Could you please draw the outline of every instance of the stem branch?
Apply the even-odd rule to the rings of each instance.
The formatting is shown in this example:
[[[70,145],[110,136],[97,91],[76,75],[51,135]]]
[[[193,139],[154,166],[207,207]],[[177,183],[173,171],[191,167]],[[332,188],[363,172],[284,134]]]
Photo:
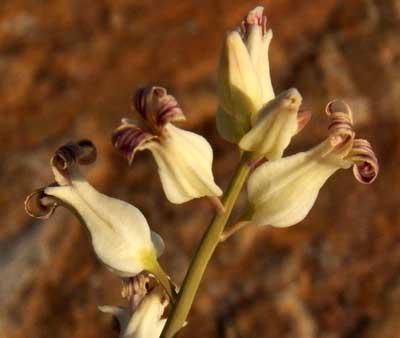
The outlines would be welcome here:
[[[223,232],[220,237],[220,242],[223,242],[240,230],[245,226],[251,222],[248,221],[240,221],[238,222],[224,231]]]

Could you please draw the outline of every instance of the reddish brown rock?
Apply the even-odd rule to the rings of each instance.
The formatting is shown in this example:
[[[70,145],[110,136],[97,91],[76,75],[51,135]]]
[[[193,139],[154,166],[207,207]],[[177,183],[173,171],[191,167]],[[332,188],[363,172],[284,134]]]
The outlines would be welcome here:
[[[88,137],[99,147],[99,162],[87,174],[91,182],[104,192],[133,203],[143,210],[152,225],[165,238],[167,250],[162,262],[178,282],[183,278],[188,263],[212,210],[205,201],[194,201],[182,206],[171,205],[164,197],[153,160],[144,154],[139,155],[131,169],[113,150],[110,141],[111,130],[130,110],[130,97],[135,87],[155,83],[165,86],[179,99],[189,119],[184,126],[207,136],[216,149],[215,171],[218,183],[225,186],[237,159],[233,147],[218,139],[213,120],[216,105],[215,84],[220,45],[225,30],[234,26],[257,1],[111,1],[35,1],[4,1],[0,5],[0,134],[1,146],[0,181],[3,191],[0,197],[0,301],[1,307],[0,336],[13,338],[26,337],[113,337],[111,319],[97,311],[97,305],[122,303],[119,293],[120,283],[94,257],[86,231],[68,212],[59,210],[51,220],[42,223],[32,220],[23,212],[23,200],[28,193],[52,180],[48,164],[52,151],[67,140]],[[295,138],[289,152],[306,149],[324,138],[326,125],[323,112],[324,103],[335,97],[346,98],[354,108],[359,135],[369,139],[377,151],[381,164],[381,175],[373,185],[366,187],[357,184],[349,172],[340,173],[328,182],[312,212],[301,225],[287,229],[247,229],[219,248],[208,269],[183,337],[323,337],[397,337],[399,309],[400,224],[400,179],[398,163],[400,157],[399,128],[400,49],[398,41],[400,11],[397,1],[325,0],[273,0],[264,2],[274,35],[271,52],[273,82],[277,91],[296,86],[304,96],[304,107],[313,110],[314,118],[306,130]],[[244,197],[238,205],[244,206]]]

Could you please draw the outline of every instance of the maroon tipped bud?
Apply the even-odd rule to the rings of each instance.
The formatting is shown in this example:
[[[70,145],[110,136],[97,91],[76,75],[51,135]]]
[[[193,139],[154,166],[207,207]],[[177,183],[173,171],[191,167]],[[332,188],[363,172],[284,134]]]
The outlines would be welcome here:
[[[264,35],[267,31],[267,19],[265,15],[263,15],[264,9],[262,6],[258,6],[249,12],[245,18],[243,20],[241,26],[241,32],[243,37],[247,37],[252,26],[260,26],[262,29],[262,34]]]

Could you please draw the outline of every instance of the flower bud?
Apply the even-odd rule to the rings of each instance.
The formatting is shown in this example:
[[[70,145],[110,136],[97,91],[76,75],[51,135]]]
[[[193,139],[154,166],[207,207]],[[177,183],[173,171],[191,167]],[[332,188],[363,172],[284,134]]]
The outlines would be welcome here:
[[[263,14],[263,7],[255,7],[244,19],[240,28],[227,34],[222,51],[218,77],[218,92],[220,104],[217,114],[217,128],[221,135],[228,141],[237,143],[244,134],[250,129],[252,117],[257,114],[263,105],[275,97],[271,82],[268,57],[269,44],[272,38],[272,31],[266,29],[266,18]]]
[[[342,102],[336,101],[327,105],[327,112],[330,116],[329,137],[319,145],[309,151],[300,153],[263,164],[255,170],[248,180],[248,194],[251,211],[251,219],[255,224],[282,227],[294,225],[304,219],[314,204],[320,189],[330,176],[340,169],[347,169],[352,166],[357,180],[366,184],[372,183],[377,176],[379,169],[377,159],[369,143],[365,140],[354,139],[355,135],[352,126],[352,114],[350,108]]]
[[[271,81],[269,62],[268,56],[270,43],[273,37],[273,33],[271,29],[267,29],[267,19],[265,15],[263,15],[264,8],[262,6],[258,6],[249,12],[246,18],[243,20],[241,29],[243,38],[246,44],[251,60],[259,81],[262,97],[262,101],[265,103],[273,99],[275,96]]]
[[[263,156],[270,160],[273,160],[281,158],[293,135],[297,133],[299,128],[298,117],[298,112],[302,99],[301,94],[294,88],[286,91],[279,95],[274,99],[267,103],[254,118],[253,128],[244,135],[239,144],[240,148],[247,151],[251,151]]]
[[[223,191],[215,184],[212,171],[213,152],[211,146],[202,136],[176,127],[170,122],[182,119],[183,113],[173,96],[167,94],[166,90],[160,87],[152,87],[139,90],[135,96],[134,105],[146,124],[144,128],[139,127],[131,121],[123,119],[121,125],[114,131],[112,141],[115,147],[132,163],[135,153],[138,151],[147,149],[152,153],[158,166],[158,170],[164,191],[169,201],[178,204],[183,203],[192,199],[207,196],[220,196]]]

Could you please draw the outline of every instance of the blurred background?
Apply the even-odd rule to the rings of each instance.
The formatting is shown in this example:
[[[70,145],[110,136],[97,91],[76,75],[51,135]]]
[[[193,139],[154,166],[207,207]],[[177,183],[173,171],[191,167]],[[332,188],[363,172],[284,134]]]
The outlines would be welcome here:
[[[400,212],[399,208],[400,104],[400,0],[266,0],[252,1],[238,0],[166,1],[144,0],[2,0],[0,4],[0,131],[1,143],[0,186],[0,337],[13,338],[67,337],[72,338],[117,337],[110,316],[97,312],[97,304],[123,304],[120,294],[121,283],[95,259],[87,232],[68,211],[60,209],[46,222],[31,219],[24,213],[23,200],[28,193],[53,181],[48,162],[54,150],[67,141],[90,137],[98,147],[99,159],[86,173],[92,184],[105,193],[133,203],[143,211],[152,226],[165,240],[167,247],[162,263],[176,281],[180,282],[201,235],[210,220],[212,209],[206,200],[198,200],[179,206],[172,205],[164,197],[153,159],[142,152],[131,168],[112,148],[109,135],[122,116],[129,116],[131,95],[138,86],[155,83],[165,86],[178,98],[188,118],[182,126],[206,136],[215,149],[214,172],[218,183],[225,188],[237,160],[235,148],[217,137],[214,119],[216,104],[216,72],[224,31],[235,26],[254,5],[263,5],[274,33],[270,56],[273,82],[277,93],[292,86],[298,88],[304,97],[303,108],[313,111],[313,118],[307,129],[295,137],[287,153],[305,150],[321,141],[326,135],[327,120],[324,115],[324,106],[332,98],[343,98],[353,107],[358,135],[371,141],[381,163],[380,177],[370,187],[357,184],[350,171],[342,171],[326,184],[309,216],[299,225],[287,229],[247,228],[219,247],[208,269],[182,337],[237,338],[245,337],[266,338],[334,338],[373,337],[398,338],[400,330]],[[243,195],[238,209],[246,203]]]

